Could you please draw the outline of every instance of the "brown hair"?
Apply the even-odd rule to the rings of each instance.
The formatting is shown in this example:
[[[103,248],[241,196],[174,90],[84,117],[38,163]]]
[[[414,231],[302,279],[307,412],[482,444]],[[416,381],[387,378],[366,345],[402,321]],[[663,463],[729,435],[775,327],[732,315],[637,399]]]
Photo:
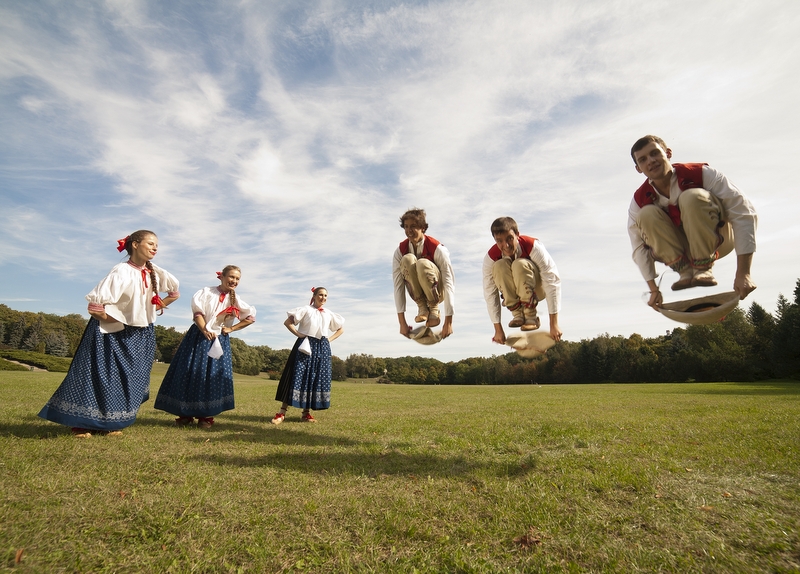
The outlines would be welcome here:
[[[650,143],[655,143],[660,146],[665,150],[667,149],[667,146],[663,139],[657,136],[651,135],[646,135],[636,141],[633,145],[631,149],[631,157],[636,165],[635,152],[636,152],[642,149]]]
[[[132,246],[133,242],[140,243],[147,237],[151,235],[157,238],[157,236],[154,232],[147,230],[138,230],[126,237],[125,249],[130,257],[132,254]],[[154,268],[151,262],[147,261],[145,265],[149,272],[151,280],[151,286],[154,294],[158,294],[158,283]]]
[[[228,265],[223,268],[221,272],[221,276],[226,276],[230,271],[235,270],[241,274],[241,270],[238,266],[232,265]],[[236,307],[237,305],[236,295],[234,288],[229,291],[230,301],[230,305]]]
[[[328,290],[324,287],[321,286],[317,287],[312,287],[312,297],[309,304],[313,306],[313,302],[316,295],[319,290]]]
[[[493,237],[498,234],[504,232],[514,231],[516,235],[519,235],[519,232],[516,221],[510,217],[500,217],[493,221],[491,225],[491,232]]]
[[[412,224],[423,231],[427,231],[428,227],[426,220],[426,213],[423,209],[415,208],[408,209],[400,218],[400,227],[404,228],[405,219],[411,220]]]

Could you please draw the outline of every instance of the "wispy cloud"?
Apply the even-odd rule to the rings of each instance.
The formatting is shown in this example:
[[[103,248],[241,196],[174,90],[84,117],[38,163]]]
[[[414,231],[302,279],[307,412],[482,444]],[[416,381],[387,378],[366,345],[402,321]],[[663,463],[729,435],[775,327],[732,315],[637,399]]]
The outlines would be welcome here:
[[[259,323],[242,334],[250,342],[288,347],[290,336],[281,326],[285,310],[304,302],[311,285],[327,283],[333,308],[347,316],[347,330],[334,352],[385,355],[422,354],[447,359],[503,352],[489,343],[491,332],[480,289],[480,262],[491,241],[487,227],[497,215],[513,215],[526,233],[539,237],[555,257],[565,284],[561,325],[568,339],[591,337],[601,332],[656,334],[673,327],[639,300],[644,286],[631,260],[624,225],[630,193],[641,182],[626,153],[634,139],[652,131],[665,137],[680,160],[708,161],[725,172],[753,199],[761,214],[760,246],[754,269],[760,287],[752,297],[771,310],[778,292],[790,292],[798,272],[785,259],[800,246],[800,228],[793,218],[800,200],[786,186],[784,171],[798,145],[797,82],[785,73],[800,64],[796,45],[800,11],[790,0],[735,6],[723,2],[658,4],[557,2],[433,2],[392,5],[329,1],[304,4],[245,2],[182,7],[141,0],[85,3],[78,6],[33,1],[0,7],[0,116],[5,130],[0,165],[0,269],[24,265],[49,274],[54,291],[66,282],[84,282],[86,292],[119,258],[113,248],[116,238],[143,226],[159,233],[161,251],[156,261],[180,277],[184,294],[165,321],[183,329],[189,325],[188,295],[213,280],[213,272],[231,261],[243,267],[242,296],[259,308]],[[399,337],[391,290],[390,257],[402,236],[396,218],[413,204],[428,209],[431,233],[450,247],[457,275],[456,335],[436,347],[419,347]],[[721,285],[733,280],[733,262],[721,261]],[[82,300],[62,312],[82,312]]]

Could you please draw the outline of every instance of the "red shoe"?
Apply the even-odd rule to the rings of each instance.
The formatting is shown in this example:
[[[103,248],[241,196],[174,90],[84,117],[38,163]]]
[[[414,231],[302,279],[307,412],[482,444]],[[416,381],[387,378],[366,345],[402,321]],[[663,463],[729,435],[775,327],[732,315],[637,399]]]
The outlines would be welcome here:
[[[271,421],[272,424],[277,425],[281,424],[284,420],[285,418],[285,414],[280,412],[278,412]]]
[[[305,422],[316,423],[317,421],[311,414],[310,412],[306,413],[303,413],[301,420],[303,422]]]
[[[194,418],[192,417],[186,416],[182,416],[175,419],[175,425],[178,426],[186,426],[194,423]]]
[[[198,428],[207,429],[211,428],[214,423],[214,417],[198,417]]]

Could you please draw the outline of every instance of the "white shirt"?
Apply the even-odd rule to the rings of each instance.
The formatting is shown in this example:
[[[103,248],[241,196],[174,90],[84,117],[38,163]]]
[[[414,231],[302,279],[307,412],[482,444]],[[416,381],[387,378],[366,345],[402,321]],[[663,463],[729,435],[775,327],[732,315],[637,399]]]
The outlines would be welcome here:
[[[309,336],[318,339],[329,336],[343,326],[344,322],[344,318],[340,315],[324,308],[320,310],[311,305],[306,305],[286,312],[288,317],[292,318],[292,323],[302,335]]]
[[[194,317],[200,314],[204,316],[207,330],[219,335],[223,326],[232,327],[235,323],[235,316],[230,314],[218,315],[231,305],[229,292],[223,295],[218,286],[210,286],[202,289],[193,295],[191,304]],[[237,306],[240,312],[239,317],[242,321],[248,318],[255,319],[256,309],[245,302],[237,293],[236,300]],[[220,302],[220,295],[224,296]]]
[[[733,229],[735,253],[740,254],[754,253],[756,249],[756,239],[757,215],[754,207],[738,188],[733,185],[722,173],[708,166],[702,166],[703,188],[721,201],[724,211],[723,216]],[[645,245],[635,221],[641,209],[634,199],[631,200],[628,215],[628,230],[632,248],[632,257],[646,281],[656,278],[655,267],[651,252]],[[657,202],[654,204],[667,212],[668,205],[676,205],[682,192],[677,181],[677,176],[673,167],[671,178],[669,199],[656,191]]]
[[[116,324],[104,321],[100,322],[101,331],[107,333],[122,330],[125,325],[141,327],[154,323],[157,314],[156,307],[151,301],[155,294],[152,288],[150,274],[146,267],[139,268],[128,261],[116,265],[102,281],[86,296],[90,310],[98,310],[102,307],[108,316],[120,322]],[[179,282],[173,275],[152,263],[157,280],[158,292],[167,292],[170,297],[179,296]]]
[[[440,287],[444,292],[443,308],[445,317],[454,315],[454,303],[455,295],[454,274],[450,260],[449,250],[440,243],[434,253],[434,263],[440,271],[441,283]],[[406,289],[400,265],[403,256],[398,246],[394,254],[392,268],[394,287],[394,296],[397,314],[406,312]],[[424,239],[417,244],[409,240],[409,252],[415,254],[418,258],[421,254],[424,244]]]
[[[538,269],[548,308],[549,314],[555,314],[560,312],[560,300],[561,292],[560,277],[555,262],[540,241],[536,239],[530,254],[530,259]],[[495,262],[487,253],[484,258],[483,267],[483,289],[488,312],[492,323],[500,323],[501,317],[501,307],[499,293],[493,278],[492,269]],[[522,253],[521,245],[518,245],[515,259],[521,257]],[[502,256],[506,259],[511,259],[510,257]]]

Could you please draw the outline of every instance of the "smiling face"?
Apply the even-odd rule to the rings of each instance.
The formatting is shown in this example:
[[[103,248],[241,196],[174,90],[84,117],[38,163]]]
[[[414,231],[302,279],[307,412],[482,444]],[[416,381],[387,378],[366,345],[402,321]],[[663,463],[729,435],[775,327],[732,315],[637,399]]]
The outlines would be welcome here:
[[[662,147],[659,143],[651,142],[639,150],[633,152],[637,172],[644,174],[649,180],[657,180],[662,179],[671,173],[672,169],[670,161],[672,154],[671,149]]]
[[[235,269],[230,269],[224,273],[220,278],[221,283],[220,287],[222,291],[227,292],[231,291],[236,289],[239,283],[241,276],[240,270]]]
[[[130,247],[130,257],[133,263],[140,266],[153,259],[157,253],[158,247],[158,239],[154,234],[144,235],[140,241],[132,241]]]
[[[312,305],[316,308],[321,308],[327,301],[328,294],[326,289],[322,288],[317,290],[314,295],[312,301]]]
[[[414,220],[410,218],[406,218],[403,222],[403,228],[405,232],[407,238],[412,242],[416,244],[423,240],[424,236],[424,230],[420,228],[418,224]]]
[[[513,229],[508,231],[501,231],[493,235],[496,244],[504,256],[514,257],[517,252],[519,244],[518,239],[518,235]]]

